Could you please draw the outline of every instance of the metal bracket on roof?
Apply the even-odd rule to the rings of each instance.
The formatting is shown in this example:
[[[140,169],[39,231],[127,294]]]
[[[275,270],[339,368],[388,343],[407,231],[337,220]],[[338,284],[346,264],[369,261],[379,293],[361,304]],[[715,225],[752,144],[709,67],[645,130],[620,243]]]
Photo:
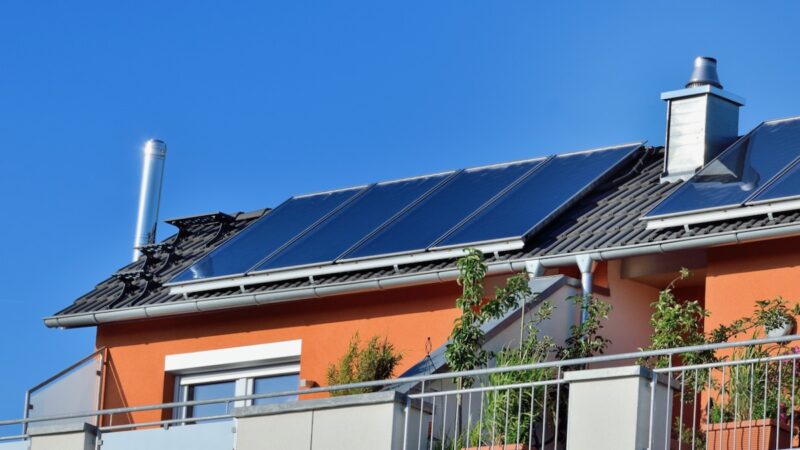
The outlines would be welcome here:
[[[178,229],[194,225],[218,222],[230,222],[236,219],[232,216],[222,212],[214,212],[212,213],[174,218],[165,220],[164,222],[177,227]]]
[[[691,232],[690,229],[690,228],[688,224],[684,224],[683,226],[684,230],[687,234]]]
[[[150,264],[156,260],[156,255],[160,253],[167,254],[163,262],[160,266],[148,271],[151,273],[157,273],[159,272],[169,265],[175,249],[174,243],[170,242],[163,242],[159,243],[149,244],[138,248],[141,254],[145,256],[145,261],[142,267],[142,270],[146,270]]]
[[[396,273],[399,273],[400,272],[399,265],[394,263],[393,268]]]
[[[152,282],[152,274],[144,270],[140,269],[138,270],[121,271],[113,274],[112,277],[123,283],[123,287],[119,294],[108,306],[113,306],[122,300],[127,296],[138,280],[144,280],[145,284],[138,296],[132,300],[137,300],[149,290],[150,285]]]
[[[310,284],[314,285],[315,283],[314,277],[313,275],[309,275],[308,277]]]
[[[773,213],[771,211],[767,213],[767,214],[769,221],[774,222],[775,220]]]

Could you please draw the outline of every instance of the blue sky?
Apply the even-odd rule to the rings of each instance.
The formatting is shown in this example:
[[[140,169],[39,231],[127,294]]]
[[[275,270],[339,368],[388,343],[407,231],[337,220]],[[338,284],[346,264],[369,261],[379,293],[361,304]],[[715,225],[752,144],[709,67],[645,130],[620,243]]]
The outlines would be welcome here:
[[[785,1],[764,3],[679,1],[625,2],[442,1],[406,2],[8,2],[0,4],[0,212],[0,231],[5,241],[0,253],[0,344],[5,368],[0,375],[0,419],[20,416],[24,390],[93,350],[94,329],[49,330],[40,319],[64,307],[129,260],[133,236],[142,144],[149,137],[163,138],[169,146],[161,218],[220,210],[230,212],[274,206],[289,195],[462,167],[644,139],[662,145],[666,113],[658,93],[683,87],[695,55],[717,56],[723,85],[749,102],[740,115],[742,132],[765,119],[800,114],[800,54],[796,29],[800,3]],[[162,224],[159,235],[168,236],[171,227]]]

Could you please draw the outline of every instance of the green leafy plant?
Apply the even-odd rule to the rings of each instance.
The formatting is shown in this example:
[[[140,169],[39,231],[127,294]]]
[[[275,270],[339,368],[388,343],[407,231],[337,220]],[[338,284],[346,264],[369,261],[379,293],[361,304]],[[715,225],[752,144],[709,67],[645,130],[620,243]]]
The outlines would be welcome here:
[[[753,318],[751,321],[752,326],[758,326],[763,327],[765,332],[785,326],[788,322],[793,324],[794,316],[800,315],[800,304],[796,304],[790,308],[787,301],[781,297],[773,299],[760,300],[756,301],[756,307]]]
[[[337,385],[388,379],[392,377],[395,369],[403,357],[386,338],[380,339],[377,335],[370,338],[362,348],[358,331],[352,338],[344,355],[335,363],[328,366],[326,378],[328,385]],[[330,395],[335,396],[372,392],[377,388],[356,388],[343,390],[332,391]]]
[[[457,263],[459,271],[458,283],[462,288],[462,293],[455,303],[462,313],[455,321],[444,355],[450,371],[463,371],[485,367],[493,357],[498,367],[508,367],[540,363],[552,358],[565,359],[586,357],[602,353],[611,341],[601,335],[604,320],[608,318],[612,308],[608,303],[594,298],[588,301],[585,321],[571,327],[569,337],[561,348],[548,336],[542,336],[539,327],[544,321],[549,320],[555,307],[552,302],[544,301],[529,312],[531,316],[524,325],[527,331],[518,346],[508,347],[495,354],[484,349],[485,336],[481,328],[488,321],[502,317],[513,308],[535,299],[529,287],[527,273],[521,273],[508,278],[505,285],[497,289],[494,297],[486,300],[484,284],[487,269],[482,252],[470,249]],[[560,409],[559,423],[566,423],[568,392],[567,387],[539,386],[532,389],[504,389],[487,391],[482,401],[481,422],[473,425],[467,433],[469,445],[528,443],[532,434],[538,439],[535,435],[545,418],[549,424],[556,423],[556,411]],[[558,369],[550,368],[533,369],[491,373],[486,381],[493,386],[506,386],[555,379]],[[466,444],[466,436],[460,435],[459,442],[453,444],[446,435],[444,446],[454,445],[456,449]],[[471,386],[474,380],[466,378],[457,378],[458,388]],[[582,305],[583,297],[577,296],[567,300]],[[459,417],[459,422],[473,423],[470,418]],[[461,409],[462,397],[459,393],[456,408]],[[560,435],[565,432],[567,426],[561,426]]]
[[[456,306],[461,310],[461,314],[455,321],[445,352],[445,359],[451,371],[464,371],[480,368],[486,365],[493,354],[484,349],[485,335],[481,326],[490,320],[499,318],[522,301],[532,298],[527,273],[521,273],[508,278],[506,285],[497,289],[494,298],[485,300],[484,281],[487,269],[482,252],[474,249],[468,249],[466,255],[458,259],[457,264],[459,271],[458,283],[462,288],[462,294],[456,301]],[[463,378],[458,381],[465,387],[472,386],[473,380],[469,378]]]
[[[474,428],[470,434],[470,444],[488,443],[498,445],[516,443],[528,443],[532,424],[540,424],[545,413],[552,419],[555,412],[555,389],[550,388],[547,394],[544,385],[530,389],[488,391],[483,403],[483,429]],[[540,336],[539,325],[550,318],[553,310],[552,302],[545,301],[533,312],[533,316],[527,324],[527,336],[518,347],[508,347],[499,352],[496,359],[498,367],[510,367],[544,362],[557,351],[557,347],[550,336]],[[492,373],[487,380],[491,386],[504,386],[530,383],[556,378],[556,368],[538,368],[534,369]],[[546,395],[549,403],[545,410],[544,405]]]
[[[685,387],[682,394],[696,402],[706,395],[708,399],[707,421],[715,423],[779,417],[784,423],[790,412],[787,405],[800,403],[800,399],[779,380],[787,380],[795,376],[794,364],[772,364],[758,363],[738,365],[716,370],[716,374],[712,376],[712,370],[692,370],[679,372],[677,383]],[[727,324],[721,324],[707,334],[704,330],[704,320],[711,315],[696,301],[679,301],[674,294],[675,284],[691,276],[688,270],[682,268],[678,277],[659,293],[659,297],[652,305],[651,324],[653,328],[650,346],[645,350],[658,350],[725,342],[750,332],[750,339],[758,339],[762,333],[793,323],[794,316],[800,315],[800,305],[789,306],[788,302],[781,298],[756,301],[752,315],[739,318]],[[800,348],[788,349],[784,343],[750,346],[719,355],[712,350],[696,352],[685,352],[672,358],[668,355],[642,360],[642,364],[652,367],[666,367],[670,365],[696,365],[730,360],[735,361],[757,361],[762,358],[800,352]],[[701,430],[695,430],[695,445],[703,446],[707,435]],[[674,431],[675,435],[687,426],[676,420]],[[687,433],[683,433],[683,442],[689,444]]]
[[[608,338],[603,336],[599,333],[603,328],[603,321],[607,319],[613,308],[610,304],[595,298],[588,300],[585,320],[570,327],[570,333],[565,342],[564,346],[558,349],[559,358],[564,360],[569,359],[583,358],[602,354],[611,342]],[[582,307],[585,299],[581,296],[574,296],[567,299]]]
[[[703,322],[710,314],[695,300],[681,302],[674,296],[674,289],[677,282],[687,279],[691,274],[686,268],[680,270],[679,277],[672,280],[666,288],[660,292],[657,300],[650,304],[653,310],[650,321],[653,330],[650,340],[650,345],[642,350],[660,350],[688,346],[702,345],[708,343],[703,327]],[[669,356],[662,356],[649,361],[645,360],[639,362],[652,367],[665,367],[669,365]],[[693,363],[710,362],[714,354],[707,353],[702,355],[686,355],[697,360],[684,362]]]

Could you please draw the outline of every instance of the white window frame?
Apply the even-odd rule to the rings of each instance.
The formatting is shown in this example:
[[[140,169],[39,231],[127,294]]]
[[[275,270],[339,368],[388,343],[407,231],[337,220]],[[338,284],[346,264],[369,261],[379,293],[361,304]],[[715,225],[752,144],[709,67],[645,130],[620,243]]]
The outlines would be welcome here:
[[[228,381],[234,381],[234,397],[253,394],[254,379],[269,376],[292,374],[299,374],[300,368],[301,340],[281,342],[171,355],[165,356],[165,372],[175,374],[175,401],[188,401],[190,387],[194,385]],[[189,407],[175,408],[174,418],[187,419]],[[233,403],[232,407],[251,406],[253,400],[240,400]]]

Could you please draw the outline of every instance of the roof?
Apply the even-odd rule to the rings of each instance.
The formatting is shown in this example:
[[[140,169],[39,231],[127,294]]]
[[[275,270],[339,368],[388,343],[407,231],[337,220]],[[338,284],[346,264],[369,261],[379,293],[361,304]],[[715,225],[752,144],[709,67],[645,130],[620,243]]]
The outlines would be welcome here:
[[[107,312],[116,312],[116,320],[134,319],[186,312],[185,303],[227,298],[246,294],[252,296],[309,289],[330,288],[359,282],[455,269],[454,259],[362,270],[310,278],[305,276],[282,281],[177,295],[164,286],[170,279],[268,211],[232,214],[216,213],[165,221],[178,228],[178,232],[161,243],[142,249],[144,257],[124,267],[67,307],[45,320],[48,326],[84,326],[102,322],[98,318]],[[800,210],[774,214],[772,218],[760,216],[704,224],[689,228],[647,229],[641,218],[647,210],[675,189],[682,182],[660,183],[664,154],[663,148],[645,148],[635,159],[617,168],[613,175],[563,212],[544,228],[530,238],[522,249],[487,256],[487,264],[524,260],[631,247],[661,242],[667,243],[684,239],[719,235],[742,230],[751,230],[800,223]],[[159,306],[158,313],[148,312],[147,307]],[[249,301],[241,304],[257,304]]]

